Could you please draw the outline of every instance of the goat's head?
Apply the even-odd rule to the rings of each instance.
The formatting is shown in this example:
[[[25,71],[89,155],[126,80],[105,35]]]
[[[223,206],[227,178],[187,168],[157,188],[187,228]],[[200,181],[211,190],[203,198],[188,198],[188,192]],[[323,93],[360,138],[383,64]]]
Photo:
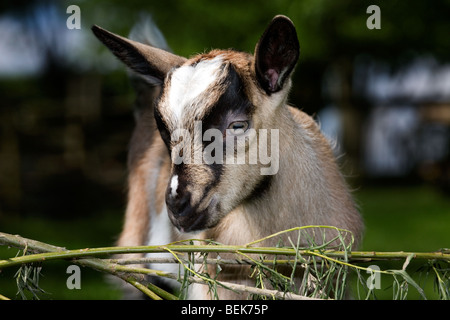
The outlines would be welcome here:
[[[213,227],[228,213],[240,204],[255,197],[269,187],[272,176],[278,170],[277,163],[267,169],[267,159],[261,160],[262,148],[273,156],[278,143],[267,143],[268,139],[278,138],[278,132],[270,129],[279,129],[279,109],[284,107],[290,84],[290,76],[299,57],[299,45],[294,25],[285,16],[276,16],[269,25],[257,44],[254,55],[228,50],[216,50],[187,59],[162,50],[126,39],[95,26],[93,30],[96,36],[119,58],[133,70],[147,79],[162,86],[161,95],[154,104],[155,118],[160,134],[170,153],[172,160],[171,177],[166,190],[166,202],[171,222],[182,231],[195,231]],[[244,151],[244,157],[240,158],[239,150]],[[271,157],[271,161],[278,162],[278,158]]]

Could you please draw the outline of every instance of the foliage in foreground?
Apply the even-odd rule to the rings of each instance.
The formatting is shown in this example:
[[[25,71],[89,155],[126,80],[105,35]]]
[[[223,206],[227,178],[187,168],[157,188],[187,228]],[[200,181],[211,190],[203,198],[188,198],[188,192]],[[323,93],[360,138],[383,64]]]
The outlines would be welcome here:
[[[188,286],[192,283],[199,283],[209,286],[211,298],[218,298],[217,288],[221,287],[243,293],[243,297],[254,299],[344,299],[350,296],[354,299],[377,299],[379,280],[382,275],[384,283],[388,277],[393,299],[407,299],[409,290],[413,289],[424,299],[428,298],[423,288],[424,284],[429,280],[433,281],[434,295],[439,299],[450,300],[450,249],[444,249],[434,252],[383,252],[351,251],[352,235],[349,231],[327,226],[309,226],[290,229],[242,246],[230,246],[217,243],[193,240],[160,246],[117,247],[71,250],[5,233],[0,233],[0,245],[15,247],[20,249],[16,257],[0,260],[0,270],[10,267],[19,267],[15,275],[18,291],[17,298],[26,299],[29,294],[37,300],[45,292],[39,285],[39,276],[44,264],[54,260],[67,260],[71,263],[92,268],[101,272],[113,275],[132,285],[152,299],[183,299],[187,297]],[[203,266],[213,265],[219,275],[224,265],[231,264],[250,265],[255,285],[251,287],[217,280],[217,276],[211,276]],[[148,275],[177,280],[180,284],[180,290],[176,296],[156,286],[148,281]],[[175,274],[143,267],[136,267],[137,264],[145,265],[149,263],[175,263],[179,265],[179,272]],[[287,236],[289,244],[275,247],[261,247],[261,243],[269,238],[280,237]],[[383,269],[378,266],[382,261],[403,261],[401,268],[391,269]],[[145,253],[147,258],[137,259],[118,259],[110,258],[118,254],[124,255],[133,253]],[[336,236],[327,242],[324,237],[324,230],[334,229]],[[301,283],[294,282],[294,272],[300,268],[304,273]],[[414,271],[414,277],[408,268],[413,260],[421,266]],[[170,252],[171,258],[151,257],[154,253]],[[1,292],[0,299],[7,299]],[[280,269],[291,271],[281,273]],[[222,260],[221,255],[227,258]]]

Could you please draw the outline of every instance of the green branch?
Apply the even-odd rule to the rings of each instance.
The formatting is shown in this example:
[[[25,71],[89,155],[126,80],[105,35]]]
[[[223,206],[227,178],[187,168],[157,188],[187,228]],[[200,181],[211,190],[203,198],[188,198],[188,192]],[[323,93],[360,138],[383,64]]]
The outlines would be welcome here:
[[[153,299],[167,299],[174,300],[178,298],[154,285],[145,281],[140,275],[150,275],[163,277],[176,280],[180,280],[177,276],[166,272],[144,268],[128,267],[123,265],[112,263],[113,260],[105,260],[91,257],[96,256],[124,253],[154,253],[171,251],[176,257],[175,251],[192,252],[198,252],[198,250],[193,248],[186,250],[187,246],[178,245],[170,246],[123,247],[113,247],[90,249],[68,250],[37,241],[10,234],[0,232],[0,245],[4,245],[11,246],[30,251],[36,251],[41,253],[32,254],[1,260],[0,261],[0,269],[20,265],[62,259],[69,259],[74,263],[84,266],[116,276],[129,283],[148,296]],[[301,299],[304,300],[309,298],[290,293],[286,294],[275,290],[265,290],[232,283],[222,282],[219,284],[236,291],[277,298]],[[204,284],[210,281],[208,279],[200,279],[193,277],[189,277],[188,282]],[[208,252],[213,252],[209,246],[203,251]],[[231,252],[227,248],[224,252]]]
[[[303,279],[302,288],[305,293],[313,287],[315,293],[312,297],[327,297],[326,290],[319,288],[324,279],[334,279],[341,277],[344,283],[345,279],[340,268],[352,268],[369,272],[377,272],[393,276],[396,282],[401,283],[396,279],[397,275],[414,287],[424,296],[423,291],[404,270],[412,259],[421,259],[429,261],[443,261],[450,264],[450,253],[448,249],[435,252],[397,252],[351,251],[345,246],[341,246],[345,250],[328,250],[325,245],[313,245],[307,249],[294,245],[291,240],[291,247],[253,247],[269,237],[241,246],[232,246],[213,243],[203,245],[174,243],[162,246],[105,247],[99,248],[70,250],[14,235],[0,232],[0,245],[16,247],[26,251],[26,255],[0,260],[0,269],[60,259],[70,260],[71,262],[113,275],[132,285],[153,299],[177,299],[177,297],[161,289],[145,280],[145,275],[149,275],[167,278],[190,283],[200,283],[214,286],[217,285],[241,292],[274,298],[305,299],[312,298],[290,292],[285,292],[277,290],[269,290],[265,288],[254,288],[231,283],[220,282],[196,271],[191,267],[195,264],[246,264],[251,266],[257,274],[258,281],[261,285],[265,277],[279,275],[278,280],[286,286],[290,287],[293,279],[278,273],[273,267],[277,265],[287,265],[304,268],[308,276]],[[144,254],[170,252],[174,258],[161,261],[165,263],[178,263],[187,271],[188,275],[184,280],[182,276],[152,269],[127,266],[127,263],[139,264],[152,262],[150,258],[126,261],[128,259],[109,259],[110,255],[140,253]],[[373,270],[358,265],[355,263],[382,260],[405,260],[403,270]],[[439,273],[433,265],[441,295],[448,298],[448,273]],[[229,259],[206,259],[209,253],[226,254],[235,254],[245,258]],[[195,253],[203,255],[203,259],[198,257],[189,262],[178,256],[186,253],[190,254]],[[295,230],[302,230],[308,227],[301,227],[288,230],[277,234]],[[267,259],[273,257],[285,256],[287,259]],[[261,256],[260,260],[252,258],[257,255]],[[334,240],[343,238],[339,234]],[[190,244],[197,240],[189,240]],[[7,298],[0,295],[0,299]]]
[[[35,254],[0,260],[0,269],[7,267],[12,267],[26,263],[50,261],[60,259],[71,259],[93,257],[118,254],[147,253],[160,253],[169,251],[183,253],[234,253],[289,256],[318,256],[332,258],[342,258],[348,255],[350,260],[360,260],[364,261],[381,260],[398,260],[410,257],[414,259],[437,259],[450,262],[450,254],[448,251],[424,252],[396,252],[352,251],[350,254],[344,251],[326,250],[296,250],[292,248],[264,247],[231,246],[227,245],[181,245],[177,244],[160,246],[140,246],[118,247],[105,247],[101,248],[69,250],[18,236],[0,232],[0,245],[12,246],[20,248],[27,248],[33,251],[44,252]]]

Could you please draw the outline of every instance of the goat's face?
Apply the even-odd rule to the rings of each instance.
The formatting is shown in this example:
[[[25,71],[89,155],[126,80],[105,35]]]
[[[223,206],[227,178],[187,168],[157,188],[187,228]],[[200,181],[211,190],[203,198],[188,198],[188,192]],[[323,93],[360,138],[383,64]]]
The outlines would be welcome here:
[[[166,202],[170,219],[180,231],[191,232],[213,227],[229,212],[244,202],[253,200],[270,186],[270,180],[278,169],[277,163],[267,163],[267,159],[261,159],[262,154],[271,155],[270,161],[278,162],[278,131],[276,112],[284,105],[290,83],[289,77],[298,59],[299,47],[294,26],[286,17],[276,16],[257,44],[254,56],[240,52],[215,50],[209,53],[196,56],[188,60],[117,36],[97,28],[93,31],[115,54],[134,70],[162,86],[161,94],[155,105],[155,118],[160,134],[170,153],[172,162],[170,179],[166,191]],[[268,165],[273,170],[264,172]]]
[[[261,126],[258,116],[257,101],[253,101],[248,91],[255,90],[245,75],[251,70],[239,70],[238,65],[249,67],[251,60],[248,55],[215,50],[214,54],[202,55],[189,60],[183,65],[169,72],[165,80],[162,94],[155,107],[155,116],[159,131],[172,157],[172,166],[171,177],[166,192],[166,202],[171,222],[181,230],[190,231],[205,229],[216,225],[220,219],[250,195],[257,184],[262,182],[264,178],[259,171],[260,162],[237,161],[238,143],[242,143],[246,155],[257,142],[256,129]]]

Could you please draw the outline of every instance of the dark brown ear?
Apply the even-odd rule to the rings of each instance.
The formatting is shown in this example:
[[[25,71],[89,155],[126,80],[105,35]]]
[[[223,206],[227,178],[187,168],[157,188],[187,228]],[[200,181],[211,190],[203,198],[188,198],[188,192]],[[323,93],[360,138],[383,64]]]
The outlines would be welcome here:
[[[186,58],[178,56],[163,50],[125,38],[110,32],[95,25],[91,28],[95,35],[104,45],[110,49],[113,54],[126,64],[129,68],[142,75],[151,79],[150,81],[158,83],[162,83],[166,75],[172,68],[183,64],[186,60]]]
[[[261,37],[256,47],[255,54],[255,70],[258,81],[260,85],[269,95],[282,89],[286,81],[289,77],[295,66],[299,57],[300,49],[295,26],[289,18],[279,15],[274,18]]]

